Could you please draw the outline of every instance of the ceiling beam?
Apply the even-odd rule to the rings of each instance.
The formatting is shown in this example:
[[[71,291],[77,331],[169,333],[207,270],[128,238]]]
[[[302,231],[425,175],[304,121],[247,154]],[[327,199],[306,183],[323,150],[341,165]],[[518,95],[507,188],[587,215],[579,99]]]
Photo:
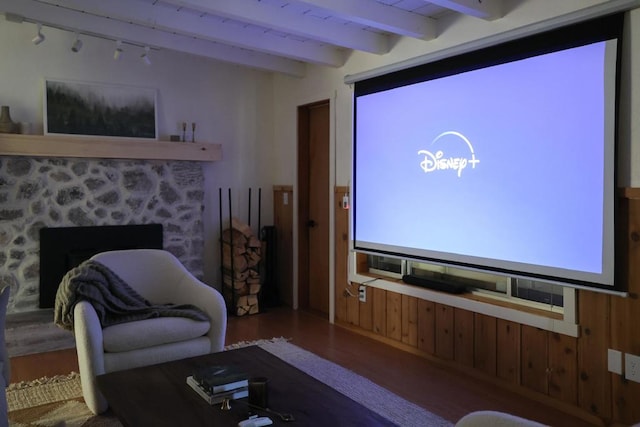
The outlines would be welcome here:
[[[308,38],[343,47],[376,54],[384,54],[389,52],[390,46],[389,37],[385,35],[363,30],[346,25],[336,24],[312,17],[289,11],[286,7],[282,8],[252,0],[214,1],[207,0],[168,0],[165,2],[224,17],[249,23]]]
[[[424,0],[427,2],[464,14],[487,20],[494,20],[503,17],[503,0]]]
[[[303,77],[306,73],[306,67],[304,63],[255,51],[233,47],[219,43],[195,39],[191,37],[179,35],[166,31],[132,24],[68,9],[47,3],[24,0],[2,0],[1,11],[23,16],[27,21],[38,22],[43,25],[83,34],[92,35],[112,40],[120,40],[143,46],[147,45],[156,48],[172,50],[269,71],[278,72],[297,77]]]
[[[41,0],[41,1],[98,16],[167,31],[173,33],[226,44],[269,54],[287,57],[296,60],[315,63],[321,65],[336,67],[344,66],[345,54],[343,50],[327,45],[307,43],[292,39],[266,34],[259,28],[244,28],[219,22],[201,14],[189,13],[167,5],[146,3],[141,1],[121,0],[111,0],[107,2],[99,0]]]
[[[435,20],[378,2],[367,0],[301,0],[304,3],[327,10],[339,17],[391,33],[403,36],[427,40],[436,38],[436,31]]]

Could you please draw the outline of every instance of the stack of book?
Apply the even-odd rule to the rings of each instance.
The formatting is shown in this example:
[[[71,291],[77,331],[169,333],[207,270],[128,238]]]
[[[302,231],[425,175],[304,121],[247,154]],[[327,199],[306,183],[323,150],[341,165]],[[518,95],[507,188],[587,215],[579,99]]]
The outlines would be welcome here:
[[[246,373],[234,366],[229,365],[227,366],[208,366],[197,369],[191,376],[188,376],[186,381],[188,385],[210,404],[216,404],[228,400],[240,399],[248,396],[248,377]]]

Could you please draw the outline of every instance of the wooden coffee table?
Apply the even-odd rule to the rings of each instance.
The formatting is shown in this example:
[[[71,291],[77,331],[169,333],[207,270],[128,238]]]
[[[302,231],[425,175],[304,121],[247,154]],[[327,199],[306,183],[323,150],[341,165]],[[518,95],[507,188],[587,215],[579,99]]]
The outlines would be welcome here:
[[[97,377],[98,386],[106,398],[114,414],[128,427],[155,426],[236,426],[238,422],[248,418],[250,412],[270,417],[275,425],[302,426],[381,426],[394,424],[351,399],[257,346],[248,347],[102,375]],[[260,376],[269,378],[268,400],[270,408],[277,412],[292,414],[296,420],[292,422],[284,422],[275,415],[251,409],[246,405],[247,398],[231,402],[231,410],[222,410],[220,405],[209,405],[186,384],[186,378],[198,367],[206,364],[235,364],[243,368],[251,376]]]

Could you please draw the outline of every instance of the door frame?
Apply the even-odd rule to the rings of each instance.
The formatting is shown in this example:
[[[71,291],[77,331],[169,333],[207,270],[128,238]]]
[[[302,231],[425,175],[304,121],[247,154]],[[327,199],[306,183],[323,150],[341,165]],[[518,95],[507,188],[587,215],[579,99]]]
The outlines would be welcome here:
[[[319,105],[327,104],[329,108],[329,181],[327,191],[329,214],[329,252],[328,256],[329,262],[328,280],[329,292],[329,321],[334,324],[335,314],[335,283],[334,276],[335,264],[334,251],[335,241],[334,237],[335,223],[333,189],[335,185],[335,150],[334,125],[333,114],[335,106],[330,98],[297,106],[297,189],[296,193],[297,199],[297,225],[295,226],[297,247],[294,252],[297,256],[297,260],[294,264],[297,270],[294,276],[296,278],[294,288],[294,309],[308,307],[309,289],[303,284],[308,283],[308,270],[307,266],[309,262],[307,224],[310,218],[309,209],[309,158],[310,154],[308,143],[310,130],[309,125],[309,113],[310,109]]]

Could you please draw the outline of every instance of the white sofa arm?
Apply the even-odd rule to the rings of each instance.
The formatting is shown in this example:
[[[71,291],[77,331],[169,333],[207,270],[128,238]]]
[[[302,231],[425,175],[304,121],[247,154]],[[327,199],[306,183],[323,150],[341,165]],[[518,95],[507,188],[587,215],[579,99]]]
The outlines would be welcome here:
[[[96,312],[91,304],[87,301],[79,301],[74,308],[74,332],[77,350],[78,360],[84,399],[88,407],[95,415],[103,412],[108,408],[108,404],[106,400],[99,391],[96,380],[97,376],[105,373],[104,360],[103,339],[102,328]]]
[[[10,383],[11,375],[11,366],[5,338],[6,318],[7,308],[11,290],[9,285],[7,286],[0,291],[0,368],[0,374],[3,378],[4,383],[6,387]]]

